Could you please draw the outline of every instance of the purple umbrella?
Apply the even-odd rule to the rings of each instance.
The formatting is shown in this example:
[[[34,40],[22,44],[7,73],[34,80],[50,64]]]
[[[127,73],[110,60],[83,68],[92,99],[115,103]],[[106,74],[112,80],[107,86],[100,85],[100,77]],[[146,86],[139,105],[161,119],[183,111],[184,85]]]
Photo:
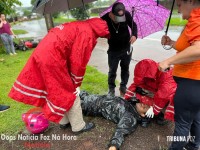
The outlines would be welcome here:
[[[122,2],[125,6],[127,11],[129,11],[132,15],[133,13],[133,18],[137,25],[138,29],[138,36],[139,38],[143,38],[151,34],[161,30],[164,28],[166,20],[169,16],[170,11],[153,0],[118,0],[115,2]],[[112,4],[111,6],[100,14],[100,16],[102,16],[108,12],[110,12],[112,7]]]

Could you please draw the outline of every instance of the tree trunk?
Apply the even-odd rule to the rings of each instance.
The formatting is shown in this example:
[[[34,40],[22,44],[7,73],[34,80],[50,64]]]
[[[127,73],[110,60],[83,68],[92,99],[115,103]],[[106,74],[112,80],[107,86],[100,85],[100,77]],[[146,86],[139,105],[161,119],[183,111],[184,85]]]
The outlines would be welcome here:
[[[54,27],[53,18],[51,14],[46,14],[44,15],[46,24],[47,30],[48,31],[52,28]]]

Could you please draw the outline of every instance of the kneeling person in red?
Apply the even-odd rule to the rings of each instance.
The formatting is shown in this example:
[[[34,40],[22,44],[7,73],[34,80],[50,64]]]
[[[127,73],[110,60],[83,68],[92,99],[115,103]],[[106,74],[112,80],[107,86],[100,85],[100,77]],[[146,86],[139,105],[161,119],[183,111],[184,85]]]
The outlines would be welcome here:
[[[146,116],[150,118],[153,118],[155,113],[155,115],[159,115],[162,109],[167,105],[167,107],[165,113],[165,119],[174,121],[174,112],[173,99],[176,89],[176,84],[172,76],[172,72],[171,70],[164,72],[159,71],[158,67],[158,63],[152,60],[148,59],[143,59],[145,60],[142,60],[136,64],[134,72],[134,78],[133,82],[126,92],[125,97],[126,100],[130,100],[134,95],[140,102],[148,105],[151,106],[147,112],[146,111]]]

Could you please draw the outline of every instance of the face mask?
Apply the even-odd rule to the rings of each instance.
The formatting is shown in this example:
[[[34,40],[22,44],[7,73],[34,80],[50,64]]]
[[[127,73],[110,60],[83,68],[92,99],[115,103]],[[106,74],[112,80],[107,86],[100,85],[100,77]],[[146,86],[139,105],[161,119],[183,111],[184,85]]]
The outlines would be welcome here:
[[[115,16],[115,21],[119,23],[120,22],[125,22],[126,20],[125,15],[121,16]]]

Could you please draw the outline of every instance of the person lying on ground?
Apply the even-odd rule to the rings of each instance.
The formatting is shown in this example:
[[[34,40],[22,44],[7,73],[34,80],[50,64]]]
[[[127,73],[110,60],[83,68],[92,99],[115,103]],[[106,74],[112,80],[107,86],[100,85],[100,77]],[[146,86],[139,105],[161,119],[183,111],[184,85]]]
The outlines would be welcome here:
[[[140,124],[145,127],[148,122],[149,118],[145,118],[145,114],[150,107],[150,106],[141,103],[137,103],[137,100],[133,98],[133,100],[129,101],[125,101],[123,98],[114,96],[102,95],[96,95],[90,94],[85,91],[81,91],[80,93],[81,105],[83,112],[84,115],[89,116],[99,116],[111,121],[117,124],[117,126],[115,132],[112,137],[108,146],[110,150],[115,150],[119,149],[124,141],[124,137],[129,134],[130,134],[135,131],[138,125],[139,124]],[[67,124],[59,126],[63,129],[67,128],[70,124]]]
[[[172,70],[171,70],[164,72],[159,71],[158,67],[158,63],[150,59],[144,59],[137,63],[135,67],[133,83],[131,85],[127,90],[124,98],[127,100],[131,99],[134,96],[142,103],[146,104],[150,106],[149,110],[146,112],[146,116],[152,118],[154,117],[154,114],[157,115],[160,113],[163,108],[167,105],[167,107],[165,113],[165,119],[174,121],[174,110],[173,99],[176,89],[176,84],[172,76]],[[160,122],[160,124],[164,123],[165,122]]]

